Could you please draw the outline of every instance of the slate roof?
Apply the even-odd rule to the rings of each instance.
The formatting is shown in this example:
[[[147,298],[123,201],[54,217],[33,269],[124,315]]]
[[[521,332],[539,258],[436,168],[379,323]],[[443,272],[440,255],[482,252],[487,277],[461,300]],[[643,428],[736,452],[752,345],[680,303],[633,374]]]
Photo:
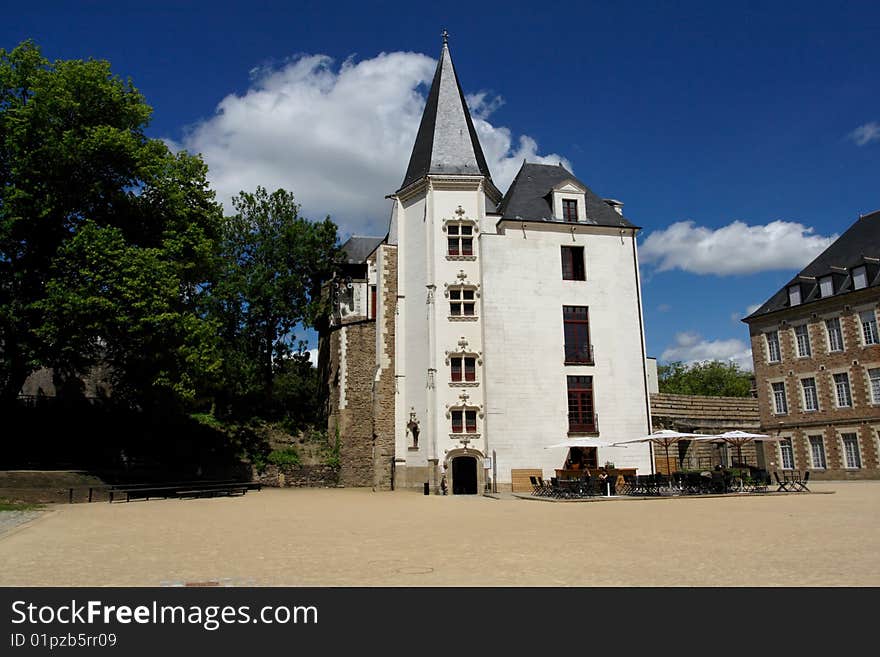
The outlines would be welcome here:
[[[851,270],[862,265],[866,266],[868,287],[880,286],[880,221],[880,209],[861,217],[824,251],[753,313],[743,320],[747,322],[764,315],[790,307],[788,292],[789,287],[798,283],[801,287],[801,305],[820,300],[819,279],[831,274],[834,286],[834,297],[854,291]]]
[[[365,262],[367,258],[385,239],[385,237],[352,236],[340,247],[345,255],[347,264],[360,264]]]
[[[444,43],[429,93],[405,177],[400,190],[430,174],[469,174],[491,176],[460,85],[453,66],[448,46]]]
[[[553,216],[552,201],[552,189],[567,180],[573,181],[585,189],[586,211],[586,223],[603,226],[626,227],[637,228],[592,191],[581,181],[561,165],[532,164],[524,162],[516,177],[499,205],[499,212],[504,220],[551,221],[563,221]]]

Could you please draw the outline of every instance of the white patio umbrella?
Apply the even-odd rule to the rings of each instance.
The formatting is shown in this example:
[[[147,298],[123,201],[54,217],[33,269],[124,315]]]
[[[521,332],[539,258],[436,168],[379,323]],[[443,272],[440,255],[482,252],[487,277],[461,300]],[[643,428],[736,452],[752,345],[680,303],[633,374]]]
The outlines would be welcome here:
[[[690,439],[705,438],[712,437],[705,434],[688,433],[665,429],[654,432],[648,436],[616,442],[614,446],[622,446],[628,443],[650,442],[657,445],[663,446],[665,450],[667,465],[667,472],[671,474],[669,455],[669,447],[681,440]]]
[[[742,462],[742,446],[755,440],[776,441],[781,441],[786,439],[785,437],[763,434],[751,433],[738,430],[734,430],[720,434],[702,437],[695,439],[701,441],[720,442],[724,442],[736,447],[739,462]]]
[[[571,438],[562,442],[551,445],[545,446],[546,449],[565,447],[602,447],[619,446],[615,443],[592,438]]]

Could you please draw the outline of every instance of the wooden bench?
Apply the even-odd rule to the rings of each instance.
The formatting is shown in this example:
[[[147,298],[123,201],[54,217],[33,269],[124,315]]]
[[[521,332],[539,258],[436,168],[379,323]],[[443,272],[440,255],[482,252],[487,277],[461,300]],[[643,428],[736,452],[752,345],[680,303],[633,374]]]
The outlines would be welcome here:
[[[231,481],[217,482],[192,481],[169,484],[135,484],[128,486],[114,486],[109,491],[109,502],[113,502],[115,496],[124,494],[127,502],[133,499],[167,498],[176,497],[213,496],[222,494],[229,495],[244,495],[249,490],[261,490],[262,484],[258,482],[241,482]]]

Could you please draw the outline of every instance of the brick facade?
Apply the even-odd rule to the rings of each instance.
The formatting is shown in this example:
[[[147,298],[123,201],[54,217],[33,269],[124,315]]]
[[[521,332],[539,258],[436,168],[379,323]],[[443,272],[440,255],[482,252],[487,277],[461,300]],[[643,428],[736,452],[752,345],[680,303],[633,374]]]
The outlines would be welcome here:
[[[878,430],[880,426],[880,399],[872,399],[868,370],[880,367],[880,345],[865,345],[859,313],[865,311],[876,312],[880,295],[877,288],[868,288],[781,310],[750,320],[750,334],[760,410],[761,427],[764,432],[791,438],[795,469],[810,470],[815,479],[880,479],[880,462],[878,458]],[[859,468],[846,462],[841,434],[856,433],[860,460]],[[831,351],[826,320],[839,318],[844,345],[842,351]],[[839,407],[834,375],[847,373],[852,406]],[[814,378],[818,401],[818,410],[806,410],[802,379]],[[807,356],[799,355],[795,328],[806,325],[811,354]],[[780,447],[775,443],[769,443],[766,449],[769,469],[782,469]],[[810,437],[821,438],[827,467],[819,467],[812,457]],[[780,361],[769,362],[767,334],[777,331],[780,350]],[[774,397],[773,383],[784,383],[786,408],[777,409]]]

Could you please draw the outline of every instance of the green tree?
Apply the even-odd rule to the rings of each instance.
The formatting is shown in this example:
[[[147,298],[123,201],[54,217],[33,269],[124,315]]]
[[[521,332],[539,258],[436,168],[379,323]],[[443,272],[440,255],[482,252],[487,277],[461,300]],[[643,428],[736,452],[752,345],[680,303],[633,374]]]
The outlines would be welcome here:
[[[732,361],[715,361],[700,362],[689,365],[676,361],[658,366],[659,391],[665,393],[716,396],[748,397],[751,393],[751,374]]]
[[[314,326],[327,312],[327,299],[321,295],[321,286],[334,272],[340,257],[336,227],[329,217],[314,223],[300,215],[292,193],[280,188],[271,194],[259,186],[254,193],[242,192],[232,200],[236,214],[225,219],[221,250],[224,269],[214,292],[215,311],[222,328],[221,333],[225,351],[224,388],[218,391],[222,410],[236,405],[270,415],[291,406],[301,407],[313,401],[314,374],[294,330],[299,326]]]
[[[206,287],[217,266],[216,248],[223,213],[207,183],[204,162],[186,153],[172,154],[163,142],[144,135],[152,110],[131,82],[114,76],[107,61],[47,61],[33,43],[28,40],[9,52],[0,48],[0,394],[5,401],[15,397],[28,374],[43,365],[74,374],[99,361],[111,364],[115,396],[142,402],[154,397],[192,398],[200,381],[211,377],[219,368],[215,327],[202,308]]]

